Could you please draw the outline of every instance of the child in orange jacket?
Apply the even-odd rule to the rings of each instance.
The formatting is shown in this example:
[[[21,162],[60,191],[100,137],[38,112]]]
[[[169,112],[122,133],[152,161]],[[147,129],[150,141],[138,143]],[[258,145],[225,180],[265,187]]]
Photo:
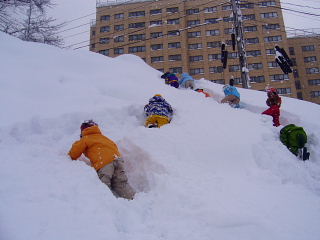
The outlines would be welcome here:
[[[72,147],[69,152],[69,155],[73,161],[74,160],[78,159],[82,153],[87,157],[88,157],[92,165],[96,170],[100,180],[108,186],[115,196],[124,198],[129,199],[133,199],[134,195],[134,192],[128,182],[128,179],[125,173],[124,168],[124,164],[117,146],[114,142],[102,134],[97,124],[91,120],[81,123],[81,136],[80,134],[81,139],[73,143]]]

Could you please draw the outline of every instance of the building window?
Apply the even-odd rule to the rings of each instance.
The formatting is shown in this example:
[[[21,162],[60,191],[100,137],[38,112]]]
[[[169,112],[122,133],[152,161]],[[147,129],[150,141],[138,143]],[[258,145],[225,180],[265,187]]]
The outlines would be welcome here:
[[[117,54],[123,54],[124,52],[124,48],[114,48],[114,52],[115,56]]]
[[[289,54],[291,55],[295,55],[295,52],[294,47],[289,47]]]
[[[145,26],[145,22],[138,22],[136,23],[131,23],[127,26],[130,28],[144,28]]]
[[[309,45],[307,46],[302,46],[302,51],[314,51],[315,50],[315,46],[313,45]]]
[[[123,19],[124,17],[124,13],[117,13],[119,14],[115,14],[114,17],[116,19]]]
[[[243,9],[253,9],[254,7],[254,3],[242,3],[241,5],[240,3],[240,8]]]
[[[291,58],[292,64],[292,66],[297,66],[296,59],[297,58]]]
[[[260,7],[263,7],[276,6],[276,2],[274,1],[263,1],[265,2],[261,2],[259,3]]]
[[[109,55],[109,49],[104,49],[106,50],[100,50],[99,53],[100,54],[107,56]]]
[[[268,36],[270,37],[266,37],[264,38],[265,42],[277,42],[282,41],[282,36]]]
[[[211,82],[219,84],[225,84],[225,80],[223,79],[219,79],[217,80],[210,80]]]
[[[174,30],[172,31],[168,31],[168,34],[166,35],[171,36],[179,36],[180,35],[180,31],[178,30]]]
[[[312,80],[308,80],[308,84],[311,85],[320,85],[320,79],[314,79]]]
[[[91,44],[91,48],[94,49],[95,48],[95,44],[93,44],[95,43]]]
[[[110,19],[110,15],[104,15],[100,17],[100,21],[109,21]]]
[[[92,33],[92,36],[94,36],[96,35],[96,31],[92,31],[91,35]]]
[[[242,84],[242,79],[238,77],[239,78],[234,78],[234,83],[237,84]]]
[[[144,40],[145,38],[145,34],[137,34],[133,35],[129,35],[129,41]]]
[[[305,63],[312,62],[316,62],[317,60],[316,56],[311,56],[307,57],[304,57],[304,61]]]
[[[195,26],[200,24],[200,20],[189,20],[191,21],[187,21],[187,26]]]
[[[244,27],[244,32],[253,32],[257,31],[257,26],[248,26]]]
[[[270,80],[272,81],[276,81],[289,80],[289,76],[286,74],[277,74],[273,75],[270,75]]]
[[[104,27],[100,27],[100,32],[109,32],[110,30],[110,26],[102,26]]]
[[[150,27],[153,26],[160,26],[164,23],[163,22],[162,20],[156,20],[154,21],[150,21]]]
[[[164,57],[162,56],[159,56],[155,57],[151,57],[151,63],[159,62],[163,62],[164,61]]]
[[[217,41],[213,42],[207,42],[207,47],[210,48],[220,48],[221,46],[221,42],[220,41]]]
[[[255,14],[251,14],[247,15],[243,15],[243,20],[255,20],[256,19]]]
[[[174,68],[169,68],[169,71],[173,73],[182,73],[182,67],[172,67]]]
[[[146,51],[146,47],[144,46],[136,46],[134,47],[129,47],[129,53],[144,52]]]
[[[182,57],[181,58],[181,54],[177,54],[175,55],[169,55],[169,61],[181,61]]]
[[[250,70],[254,70],[263,69],[263,64],[261,63],[251,63],[253,64],[248,64],[248,69]]]
[[[320,91],[311,91],[310,93],[312,98],[315,98],[320,96]]]
[[[271,68],[278,68],[279,66],[277,62],[273,61],[272,62],[268,62],[268,67]]]
[[[278,16],[277,12],[269,12],[267,13],[262,13],[260,14],[261,18],[277,18]]]
[[[238,52],[229,52],[228,55],[228,59],[237,59],[239,56]]]
[[[159,71],[163,73],[164,73],[164,69],[162,68],[160,69],[156,69]]]
[[[162,13],[162,9],[152,9],[154,10],[150,10],[150,15],[154,15],[161,14]]]
[[[223,17],[223,21],[226,22],[233,22],[234,18],[232,17]]]
[[[204,69],[202,68],[193,68],[195,69],[190,69],[190,75],[204,74]]]
[[[199,8],[195,8],[197,9],[187,9],[186,12],[187,15],[198,14],[200,12]]]
[[[200,37],[201,36],[201,32],[199,31],[195,31],[197,32],[189,32],[187,33],[189,38],[193,38]]]
[[[207,30],[206,32],[206,36],[216,36],[220,35],[220,30],[216,29],[214,30]]]
[[[106,44],[110,42],[110,38],[100,38],[99,41],[100,44]]]
[[[210,73],[222,73],[223,71],[223,67],[222,66],[219,66],[215,67],[210,67],[209,69]]]
[[[301,100],[303,100],[303,97],[302,92],[297,92],[297,98]]]
[[[203,56],[201,55],[197,55],[199,56],[190,56],[189,59],[190,62],[196,62],[203,61]]]
[[[150,34],[150,37],[153,38],[159,38],[163,36],[163,33],[161,32],[154,32]]]
[[[268,31],[272,30],[276,30],[280,29],[280,24],[266,24],[262,26],[263,28],[263,30]]]
[[[240,65],[230,65],[229,68],[229,72],[235,72],[240,71]]]
[[[223,5],[222,8],[222,10],[226,11],[227,10],[232,10],[232,5]]]
[[[118,36],[114,38],[114,42],[124,42],[124,35],[120,35],[122,36]]]
[[[257,38],[249,38],[245,39],[246,44],[255,44],[259,43],[259,38],[255,37]]]
[[[259,50],[250,50],[252,51],[247,51],[246,54],[248,57],[251,56],[255,57],[260,56],[261,56],[261,51]]]
[[[175,19],[169,19],[167,20],[167,24],[176,25],[180,23],[179,18]]]
[[[233,28],[228,28],[224,29],[224,34],[232,34],[234,32]]]
[[[120,25],[115,25],[114,28],[115,31],[120,31],[124,30],[124,25],[122,24]]]
[[[145,16],[145,11],[137,11],[133,12],[129,12],[129,17],[141,17]]]
[[[291,88],[277,88],[278,93],[281,94],[291,94]]]
[[[172,43],[168,43],[168,48],[181,48],[181,42],[174,42]]]
[[[315,67],[311,68],[306,68],[306,73],[309,74],[313,74],[320,73],[320,69],[318,67]]]
[[[210,19],[205,19],[205,23],[208,24],[214,24],[218,23],[218,18],[208,18]]]
[[[262,74],[262,76],[254,76],[250,77],[250,81],[254,83],[261,83],[265,82],[265,78]]]
[[[162,50],[163,48],[163,44],[153,44],[152,46],[151,44],[151,49],[154,50]]]
[[[178,13],[179,12],[179,8],[178,7],[175,7],[171,8],[167,8],[166,11],[168,13]]]
[[[206,7],[204,11],[204,13],[212,13],[217,12],[217,7]]]
[[[208,57],[209,62],[210,61],[214,61],[222,59],[221,58],[221,54],[209,54]]]
[[[200,49],[202,49],[202,43],[195,43],[193,44],[189,44],[188,47],[189,50]]]
[[[276,53],[275,49],[266,49],[266,54],[269,55],[275,55]]]

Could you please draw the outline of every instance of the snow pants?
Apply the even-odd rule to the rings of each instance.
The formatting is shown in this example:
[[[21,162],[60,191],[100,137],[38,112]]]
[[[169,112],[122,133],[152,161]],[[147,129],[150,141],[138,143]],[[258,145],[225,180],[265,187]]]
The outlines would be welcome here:
[[[276,127],[280,126],[280,120],[279,122],[280,115],[280,111],[279,106],[275,105],[272,106],[268,109],[265,111],[261,113],[267,115],[274,117],[273,118],[273,126],[277,126]]]
[[[127,176],[126,175],[124,169],[124,161],[120,158],[118,158],[113,161],[97,171],[97,173],[101,181],[107,185],[116,197],[126,198],[127,199],[132,200],[134,196],[135,193],[131,186],[129,185]]]
[[[152,115],[150,116],[146,119],[145,126],[148,127],[150,125],[157,125],[159,128],[164,125],[169,123],[170,121],[170,119],[169,118],[165,116],[156,115]]]
[[[241,100],[237,97],[233,95],[229,95],[227,96],[221,100],[221,103],[225,103],[227,102],[231,105],[238,105],[240,101]]]

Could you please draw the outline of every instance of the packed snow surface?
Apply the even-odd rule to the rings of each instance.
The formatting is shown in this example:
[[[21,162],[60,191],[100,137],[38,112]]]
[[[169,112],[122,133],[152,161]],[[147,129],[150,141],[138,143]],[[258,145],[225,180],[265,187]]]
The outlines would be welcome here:
[[[45,45],[20,41],[0,33],[1,92],[0,97],[0,150],[1,156],[0,179],[0,239],[7,240],[169,240],[183,239],[188,240],[320,240],[320,150],[319,146],[320,126],[320,105],[284,97],[281,109],[281,122],[283,126],[292,123],[304,127],[309,137],[308,147],[311,153],[311,159],[304,162],[295,158],[279,140],[280,127],[273,127],[271,117],[260,114],[265,108],[266,93],[259,91],[240,89],[242,109],[233,109],[227,104],[219,104],[223,96],[222,86],[202,79],[196,81],[196,87],[206,88],[213,93],[214,98],[205,98],[203,94],[190,90],[176,89],[164,84],[161,73],[149,66],[136,56],[124,55],[113,59],[91,52],[62,50]],[[94,119],[105,135],[112,139],[118,144],[126,163],[126,170],[131,184],[137,193],[134,200],[117,199],[98,178],[95,171],[83,156],[77,161],[71,161],[67,154],[73,142],[79,138],[79,127],[83,120]],[[174,115],[171,123],[159,129],[149,129],[144,127],[143,107],[154,94],[160,94],[174,107]]]

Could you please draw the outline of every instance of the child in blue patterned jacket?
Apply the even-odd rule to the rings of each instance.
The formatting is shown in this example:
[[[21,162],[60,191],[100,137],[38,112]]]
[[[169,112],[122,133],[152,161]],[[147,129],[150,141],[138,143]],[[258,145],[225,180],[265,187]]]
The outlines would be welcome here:
[[[151,99],[150,97],[149,102],[144,108],[144,112],[147,117],[145,124],[146,127],[151,128],[156,127],[160,127],[170,122],[172,117],[173,111],[171,106],[160,94],[156,94]]]

